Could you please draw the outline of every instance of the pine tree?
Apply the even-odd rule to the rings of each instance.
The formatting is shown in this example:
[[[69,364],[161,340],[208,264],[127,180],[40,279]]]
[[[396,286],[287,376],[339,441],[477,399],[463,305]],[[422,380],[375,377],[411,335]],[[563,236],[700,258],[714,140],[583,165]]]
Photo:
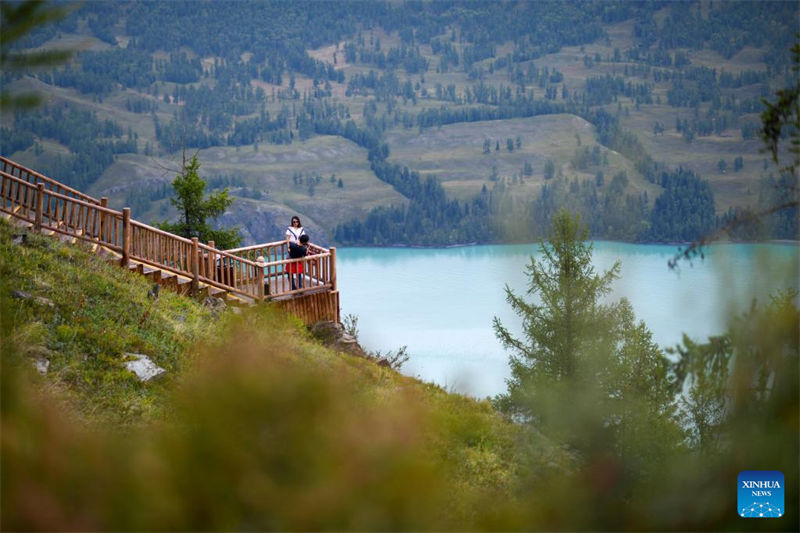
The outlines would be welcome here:
[[[544,179],[548,180],[553,178],[555,173],[555,163],[550,159],[548,159],[545,164],[544,169]]]
[[[173,182],[174,196],[170,198],[171,204],[179,210],[179,221],[175,223],[164,222],[156,226],[162,229],[189,238],[198,237],[201,242],[215,241],[215,246],[221,249],[228,249],[237,246],[241,241],[238,228],[229,228],[213,229],[206,220],[219,218],[233,202],[233,198],[229,197],[227,188],[205,198],[206,182],[198,174],[200,164],[196,154],[188,163],[184,162],[182,172],[176,176]]]
[[[504,346],[512,351],[510,358],[511,376],[508,380],[508,392],[495,398],[495,404],[514,419],[525,422],[583,452],[604,449],[642,463],[667,453],[681,438],[674,416],[674,391],[667,378],[668,362],[643,323],[637,323],[628,300],[607,304],[601,301],[611,290],[611,283],[619,277],[620,263],[616,263],[607,271],[597,273],[591,263],[593,244],[585,242],[589,231],[579,218],[562,210],[555,215],[548,241],[540,245],[541,259],[532,258],[526,268],[529,284],[527,292],[536,301],[528,301],[506,286],[506,300],[522,319],[522,338],[515,337],[496,317],[493,322],[496,335]]]

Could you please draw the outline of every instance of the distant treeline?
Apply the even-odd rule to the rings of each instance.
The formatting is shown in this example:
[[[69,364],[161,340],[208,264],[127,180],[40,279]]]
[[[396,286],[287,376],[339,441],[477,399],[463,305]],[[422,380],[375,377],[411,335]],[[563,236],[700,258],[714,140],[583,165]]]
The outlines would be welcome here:
[[[115,154],[128,153],[138,153],[138,136],[129,129],[125,132],[120,125],[110,120],[99,120],[94,113],[76,108],[67,104],[58,104],[15,113],[13,134],[9,137],[17,150],[24,150],[34,145],[36,150],[41,150],[40,146],[34,143],[34,137],[52,139],[60,143],[69,149],[69,153],[57,155],[37,170],[55,177],[60,181],[79,189],[85,189],[97,179],[113,161]],[[3,150],[5,155],[5,148],[5,140]]]
[[[421,178],[419,174],[399,165],[373,163],[373,170],[398,189],[407,191],[408,205],[374,208],[363,221],[356,220],[337,226],[334,237],[336,241],[346,245],[386,245],[397,244],[437,246],[460,243],[527,242],[546,236],[555,213],[564,208],[580,215],[589,228],[592,238],[644,242],[686,242],[698,239],[716,228],[713,196],[707,182],[690,172],[681,169],[661,175],[665,191],[651,207],[646,193],[635,195],[625,193],[628,179],[624,173],[616,174],[607,185],[596,179],[557,178],[543,187],[539,196],[520,204],[514,194],[514,183],[500,182],[489,191],[484,185],[482,192],[471,201],[462,203],[447,199],[439,182],[433,177]]]

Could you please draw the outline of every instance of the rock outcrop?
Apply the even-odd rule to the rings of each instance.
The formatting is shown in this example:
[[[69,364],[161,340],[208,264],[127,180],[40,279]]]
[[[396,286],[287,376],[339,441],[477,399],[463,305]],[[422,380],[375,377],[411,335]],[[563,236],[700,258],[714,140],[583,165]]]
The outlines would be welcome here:
[[[369,355],[358,343],[357,338],[345,332],[343,324],[330,321],[324,321],[313,324],[309,329],[312,335],[326,346],[340,352],[347,353],[361,358],[372,359]]]
[[[145,382],[151,381],[159,378],[166,374],[166,370],[156,365],[147,355],[131,353],[126,353],[122,355],[127,359],[132,359],[125,363],[125,367],[136,375],[140,381]]]

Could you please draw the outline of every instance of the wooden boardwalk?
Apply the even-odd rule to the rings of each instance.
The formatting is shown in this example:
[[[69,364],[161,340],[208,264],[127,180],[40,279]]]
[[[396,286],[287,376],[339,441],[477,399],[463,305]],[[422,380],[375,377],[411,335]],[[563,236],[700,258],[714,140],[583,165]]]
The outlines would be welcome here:
[[[67,242],[84,242],[117,264],[151,278],[155,282],[185,294],[205,293],[241,305],[250,305],[265,301],[272,301],[299,317],[308,324],[323,320],[340,321],[339,296],[336,281],[336,248],[327,249],[311,245],[308,257],[289,260],[286,242],[279,241],[229,250],[216,249],[213,242],[202,244],[197,238],[187,239],[131,219],[129,207],[119,211],[108,208],[108,198],[96,199],[0,156],[0,211],[17,222]],[[288,270],[301,270],[304,274],[295,274],[296,289],[292,288]],[[297,283],[302,275],[302,287]]]

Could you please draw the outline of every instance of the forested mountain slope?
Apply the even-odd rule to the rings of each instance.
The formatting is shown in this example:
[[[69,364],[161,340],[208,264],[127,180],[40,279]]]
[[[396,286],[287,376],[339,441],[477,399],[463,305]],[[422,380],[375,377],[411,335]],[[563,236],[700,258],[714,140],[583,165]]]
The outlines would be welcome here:
[[[300,214],[318,241],[351,244],[442,244],[530,240],[543,234],[553,212],[562,206],[581,213],[596,238],[669,241],[694,239],[735,208],[769,204],[775,183],[788,180],[762,151],[758,135],[762,99],[797,80],[789,59],[799,12],[796,2],[490,2],[88,2],[60,23],[40,28],[23,45],[30,48],[67,46],[79,50],[72,62],[55,70],[3,76],[3,91],[41,90],[48,104],[34,111],[2,112],[2,153],[119,205],[130,205],[138,219],[162,220],[171,216],[169,182],[179,170],[182,151],[199,152],[202,173],[212,188],[228,187],[237,200],[222,222],[239,224],[246,241],[275,241],[292,212]],[[783,216],[742,237],[796,238],[796,216]],[[659,207],[654,200],[669,188],[677,199]]]

